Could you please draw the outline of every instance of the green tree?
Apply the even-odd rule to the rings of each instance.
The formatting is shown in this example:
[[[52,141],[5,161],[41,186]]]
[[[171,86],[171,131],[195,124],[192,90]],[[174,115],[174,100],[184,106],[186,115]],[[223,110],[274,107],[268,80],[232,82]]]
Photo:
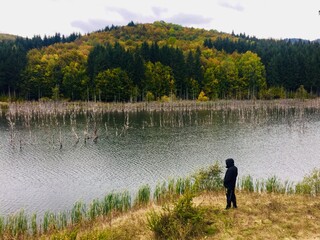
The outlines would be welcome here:
[[[235,63],[231,57],[226,57],[225,59],[221,61],[219,65],[215,68],[215,70],[213,74],[215,75],[219,82],[219,97],[222,98],[231,98],[235,97],[236,94],[239,87],[238,76],[238,70]]]
[[[99,98],[100,100],[107,101],[129,101],[131,97],[133,90],[133,84],[131,80],[126,72],[120,68],[116,68],[114,69],[108,69],[99,73],[95,79],[95,84]]]
[[[144,87],[146,91],[150,91],[155,97],[160,99],[163,96],[168,96],[175,92],[174,78],[172,73],[172,69],[170,67],[166,66],[157,61],[154,65],[152,62],[147,62],[146,65],[146,78],[145,82]]]
[[[86,90],[88,87],[89,78],[87,77],[85,65],[77,62],[72,62],[68,65],[62,70],[63,76],[62,86],[63,90],[64,96],[71,99],[72,100],[82,99],[82,100],[86,99],[86,93],[85,95]]]
[[[248,98],[255,98],[257,97],[260,90],[266,88],[265,68],[261,61],[260,57],[257,54],[250,51],[245,52],[240,58],[238,63],[239,77],[244,87],[248,88]]]
[[[215,73],[215,67],[209,67],[211,68],[207,68],[204,75],[204,91],[206,92],[210,99],[214,99],[218,98],[219,90],[219,80],[216,78]]]

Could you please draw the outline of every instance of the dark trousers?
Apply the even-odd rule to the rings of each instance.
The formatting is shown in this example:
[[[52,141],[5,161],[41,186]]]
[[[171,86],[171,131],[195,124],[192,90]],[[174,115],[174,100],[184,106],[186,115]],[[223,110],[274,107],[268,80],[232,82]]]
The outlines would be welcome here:
[[[228,188],[226,192],[226,196],[227,204],[226,208],[230,208],[231,207],[231,203],[232,203],[234,208],[237,208],[237,206],[235,192],[235,188]]]

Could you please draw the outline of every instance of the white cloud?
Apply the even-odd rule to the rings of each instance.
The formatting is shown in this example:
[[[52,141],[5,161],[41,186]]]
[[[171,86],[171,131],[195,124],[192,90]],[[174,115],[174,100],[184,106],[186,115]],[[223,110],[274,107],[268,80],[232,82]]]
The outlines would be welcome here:
[[[239,11],[243,11],[244,9],[244,8],[239,2],[234,4],[229,2],[230,1],[222,0],[224,1],[220,1],[219,4],[220,6],[234,10]]]
[[[159,17],[163,14],[161,13],[165,13],[169,10],[167,8],[159,7],[152,7],[152,10],[156,17]]]
[[[164,20],[166,21],[179,24],[185,26],[190,26],[199,25],[199,26],[203,25],[207,25],[211,22],[212,18],[201,16],[203,15],[193,14],[180,13],[166,19]]]
[[[320,17],[318,13],[320,6],[319,0],[310,0],[306,1],[298,0],[294,1],[290,0],[189,0],[140,0],[136,1],[120,0],[27,0],[2,0],[0,11],[0,32],[8,33],[31,37],[36,34],[46,35],[52,35],[57,32],[65,35],[80,31],[84,33],[101,29],[108,25],[125,25],[132,20],[139,23],[152,22],[158,20],[162,20],[187,26],[191,26],[227,32],[245,33],[259,37],[283,38],[292,37],[304,38],[312,40],[320,37]]]

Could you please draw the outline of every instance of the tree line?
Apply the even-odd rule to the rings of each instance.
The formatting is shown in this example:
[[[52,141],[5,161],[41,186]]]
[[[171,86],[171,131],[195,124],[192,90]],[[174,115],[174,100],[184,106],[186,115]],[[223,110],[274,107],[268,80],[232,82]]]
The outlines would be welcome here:
[[[53,48],[44,53],[39,50],[33,49],[28,54],[28,63],[23,73],[24,78],[22,91],[27,99],[37,99],[45,97],[64,98],[72,100],[128,101],[136,101],[155,100],[167,97],[173,97],[183,99],[196,99],[202,90],[211,98],[236,98],[240,99],[258,96],[259,91],[266,88],[264,67],[258,55],[249,51],[243,54],[234,54],[230,55],[219,52],[209,54],[198,48],[184,52],[179,48],[167,45],[159,46],[156,42],[150,43],[144,42],[134,49],[127,49],[116,41],[115,45],[108,43],[104,45],[98,44],[92,48],[87,56],[80,51],[63,51],[59,48]]]
[[[182,27],[177,25],[158,22],[151,24],[135,24],[131,22],[128,26],[120,27],[110,26],[103,30],[82,36],[78,34],[73,34],[68,37],[57,34],[51,37],[44,37],[36,36],[32,39],[18,38],[14,41],[0,41],[0,94],[1,98],[36,100],[47,98],[56,99],[114,101],[139,101],[165,99],[169,97],[183,99],[196,99],[200,96],[212,99],[232,99],[271,98],[288,97],[290,92],[298,92],[304,95],[308,92],[319,95],[320,89],[320,50],[319,44],[305,41],[262,40],[242,35],[237,36],[202,30]]]
[[[4,40],[0,41],[0,95],[8,95],[18,93],[20,93],[23,75],[23,71],[26,66],[28,61],[27,56],[28,51],[32,49],[38,49],[52,45],[56,43],[67,43],[72,42],[81,37],[81,34],[74,33],[68,36],[65,36],[57,33],[53,36],[44,36],[42,39],[41,36],[35,36],[32,38],[28,38],[16,37],[14,41],[8,40]]]
[[[261,60],[266,70],[266,79],[268,87],[282,87],[287,91],[295,91],[302,85],[309,92],[318,96],[320,93],[320,44],[317,42],[313,42],[297,39],[276,40],[270,39],[258,39],[254,37],[249,37],[242,34],[241,36],[238,35],[236,40],[231,38],[218,38],[214,40],[208,39],[204,40],[204,46],[226,52],[230,54],[236,51],[236,52],[243,53],[247,51],[251,51],[257,53],[261,58]]]

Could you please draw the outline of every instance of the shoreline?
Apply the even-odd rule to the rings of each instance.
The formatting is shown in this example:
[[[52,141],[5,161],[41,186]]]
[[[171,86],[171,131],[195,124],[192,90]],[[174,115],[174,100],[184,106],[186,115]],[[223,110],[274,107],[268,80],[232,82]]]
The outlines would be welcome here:
[[[213,111],[226,110],[253,109],[266,109],[275,108],[279,109],[300,108],[320,109],[320,98],[316,98],[314,99],[289,99],[267,100],[220,100],[203,102],[195,100],[181,100],[165,102],[156,101],[152,102],[120,103],[92,102],[69,102],[61,101],[57,102],[53,101],[41,102],[32,101],[22,102],[1,103],[1,110],[12,115],[27,115],[34,114],[53,115],[71,113],[75,114],[88,112],[95,113],[122,112],[126,113],[143,111],[150,112],[190,111],[194,111],[209,110]]]

